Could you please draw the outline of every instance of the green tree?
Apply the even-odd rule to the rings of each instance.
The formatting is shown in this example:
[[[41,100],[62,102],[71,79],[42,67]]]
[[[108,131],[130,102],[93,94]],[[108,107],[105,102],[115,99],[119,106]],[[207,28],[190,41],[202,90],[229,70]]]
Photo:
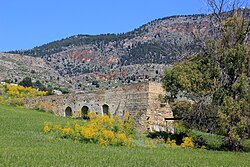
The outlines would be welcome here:
[[[249,23],[245,17],[245,10],[242,9],[231,11],[231,16],[226,19],[223,19],[221,7],[226,3],[222,0],[221,4],[218,5],[216,0],[209,1],[213,11],[220,10],[212,16],[215,17],[217,28],[219,27],[216,37],[212,37],[207,41],[203,47],[204,52],[191,59],[176,65],[170,70],[166,71],[163,81],[164,88],[170,93],[169,100],[174,101],[172,110],[182,117],[184,123],[190,127],[219,134],[225,136],[225,145],[232,150],[239,150],[241,147],[241,142],[247,135],[248,117],[250,112],[249,100],[250,102],[249,85],[247,78],[249,59],[249,51],[247,42],[247,38],[249,30]],[[182,95],[189,99],[192,103],[186,103],[182,104],[175,100],[178,96]]]
[[[37,88],[41,91],[46,91],[46,88],[38,79],[33,85],[34,88]]]
[[[26,87],[32,87],[33,85],[32,86],[32,81],[30,77],[26,77],[21,81],[20,80],[19,85]]]

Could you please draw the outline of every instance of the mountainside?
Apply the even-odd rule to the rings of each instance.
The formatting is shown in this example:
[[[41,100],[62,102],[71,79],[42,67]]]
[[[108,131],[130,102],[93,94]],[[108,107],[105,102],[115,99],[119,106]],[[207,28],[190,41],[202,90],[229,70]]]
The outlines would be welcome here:
[[[29,50],[13,51],[9,53],[32,56],[43,60],[47,66],[57,73],[60,77],[64,77],[67,82],[71,84],[72,88],[76,90],[89,89],[97,87],[103,87],[118,86],[123,83],[137,82],[144,80],[160,80],[163,74],[164,69],[173,63],[198,53],[200,50],[194,37],[197,32],[205,37],[206,34],[214,34],[210,27],[211,16],[202,14],[201,15],[183,16],[173,16],[155,20],[138,28],[128,33],[116,34],[88,35],[77,35],[64,39],[52,42]],[[247,14],[249,15],[249,10]]]
[[[189,55],[198,50],[193,38],[193,33],[199,30],[205,32],[209,24],[210,17],[206,15],[195,15],[191,16],[174,16],[156,20],[144,25],[139,28],[127,33],[119,34],[87,35],[77,35],[40,46],[30,50],[16,51],[10,52],[24,55],[28,55],[36,57],[43,57],[48,62],[53,61],[50,59],[56,59],[60,56],[69,58],[76,61],[81,64],[95,65],[100,66],[122,65],[143,64],[148,63],[169,64]],[[90,68],[83,72],[89,73],[89,70],[101,70],[99,68],[95,69]]]
[[[3,81],[8,80],[11,82],[16,83],[20,82],[23,78],[27,77],[31,77],[35,80],[43,81],[45,84],[49,85],[49,84],[62,87],[65,86],[67,87],[71,85],[66,81],[66,79],[59,75],[59,73],[51,68],[42,58],[32,57],[28,56],[24,56],[16,54],[12,54],[0,53],[0,81]]]

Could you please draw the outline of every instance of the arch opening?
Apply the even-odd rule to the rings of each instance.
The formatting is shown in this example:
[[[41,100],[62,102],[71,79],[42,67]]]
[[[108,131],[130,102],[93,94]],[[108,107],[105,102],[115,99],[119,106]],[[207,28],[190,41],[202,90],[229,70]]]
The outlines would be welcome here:
[[[103,114],[109,115],[109,106],[106,104],[105,104],[102,106],[103,110]]]
[[[66,117],[71,116],[72,116],[72,111],[71,107],[68,106],[65,110],[65,115]]]
[[[81,109],[81,115],[83,119],[89,119],[88,115],[89,111],[89,108],[87,106],[83,106]]]

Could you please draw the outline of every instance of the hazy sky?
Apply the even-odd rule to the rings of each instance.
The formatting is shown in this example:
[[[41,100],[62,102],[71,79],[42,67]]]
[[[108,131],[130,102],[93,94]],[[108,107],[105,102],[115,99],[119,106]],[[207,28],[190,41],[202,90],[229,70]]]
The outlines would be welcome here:
[[[24,49],[29,49],[56,40],[78,34],[89,34],[120,33],[130,31],[148,22],[158,18],[175,15],[183,15],[205,13],[205,6],[202,0],[0,0],[0,51],[4,51]]]

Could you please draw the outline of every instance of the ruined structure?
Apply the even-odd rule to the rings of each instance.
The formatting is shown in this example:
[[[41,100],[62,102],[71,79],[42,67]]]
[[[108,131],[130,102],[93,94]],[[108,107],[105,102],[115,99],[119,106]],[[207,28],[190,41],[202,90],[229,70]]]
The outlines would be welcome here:
[[[152,130],[158,131],[165,130],[166,126],[165,118],[173,118],[172,112],[169,105],[161,103],[159,99],[159,95],[164,95],[165,92],[160,83],[151,83],[140,83],[127,85],[117,88],[106,90],[100,90],[84,92],[72,94],[58,95],[39,97],[31,99],[27,99],[25,102],[25,106],[29,108],[38,109],[42,109],[46,111],[52,112],[57,115],[64,116],[80,116],[84,117],[88,112],[95,112],[98,114],[109,114],[112,116],[116,115],[122,118],[127,111],[132,119],[134,119],[136,128],[143,131],[147,130],[154,131]]]

